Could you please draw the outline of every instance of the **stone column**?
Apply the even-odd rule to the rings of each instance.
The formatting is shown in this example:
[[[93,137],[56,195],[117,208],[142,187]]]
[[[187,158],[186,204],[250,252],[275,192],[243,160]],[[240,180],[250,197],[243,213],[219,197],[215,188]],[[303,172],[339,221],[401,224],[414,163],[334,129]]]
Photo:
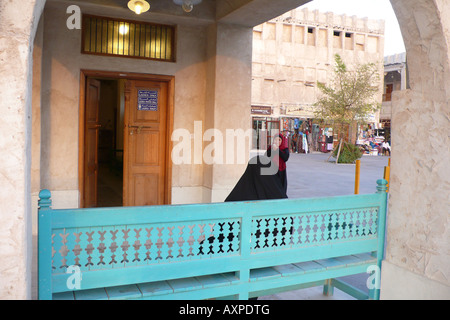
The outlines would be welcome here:
[[[31,263],[32,255],[31,208],[30,191],[31,181],[30,177],[31,159],[31,112],[32,90],[32,51],[35,32],[46,0],[32,0],[27,2],[7,1],[0,1],[0,108],[2,112],[0,119],[0,129],[1,133],[0,146],[2,157],[0,170],[0,299],[31,299]]]
[[[226,140],[231,138],[226,136],[226,130],[240,130],[244,131],[251,128],[250,112],[251,100],[251,74],[252,52],[252,28],[222,23],[218,23],[208,28],[208,43],[207,92],[204,130],[214,129],[223,136],[215,136],[216,141],[203,141],[203,149],[205,154],[209,154],[207,147],[211,147],[214,142],[215,152],[223,150],[222,163],[205,164],[204,185],[211,190],[211,202],[222,202],[229,193],[245,169],[249,153],[249,148],[239,149],[235,138],[234,158],[233,163],[238,161],[238,156],[245,155],[245,163],[237,166],[227,163],[227,155]],[[219,139],[223,142],[221,147]]]

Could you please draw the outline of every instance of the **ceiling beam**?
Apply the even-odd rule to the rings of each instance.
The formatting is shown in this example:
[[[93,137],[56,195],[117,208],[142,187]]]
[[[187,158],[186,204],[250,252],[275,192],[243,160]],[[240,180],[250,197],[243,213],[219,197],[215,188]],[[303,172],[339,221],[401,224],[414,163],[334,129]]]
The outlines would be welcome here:
[[[252,27],[256,26],[272,19],[300,6],[311,1],[312,0],[216,0],[216,19],[218,22],[222,22]]]

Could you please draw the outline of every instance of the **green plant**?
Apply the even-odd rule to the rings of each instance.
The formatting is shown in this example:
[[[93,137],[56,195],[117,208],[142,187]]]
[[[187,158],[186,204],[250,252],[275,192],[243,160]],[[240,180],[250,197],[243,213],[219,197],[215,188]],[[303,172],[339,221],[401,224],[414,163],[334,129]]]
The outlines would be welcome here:
[[[356,160],[362,157],[362,153],[358,146],[343,141],[340,151],[339,156],[338,163],[355,163]],[[339,148],[335,148],[333,152],[333,157],[337,159],[337,156]]]
[[[346,137],[342,136],[338,137],[350,142],[355,140],[356,134],[352,128],[358,123],[367,123],[369,117],[380,109],[381,105],[378,101],[378,94],[380,90],[380,77],[377,64],[373,63],[361,64],[348,68],[340,56],[341,55],[335,54],[335,68],[332,77],[328,83],[317,82],[317,86],[321,93],[318,98],[315,104],[316,109],[314,113],[316,119],[322,119],[334,123],[339,131],[343,131],[346,126],[349,126],[349,135]]]

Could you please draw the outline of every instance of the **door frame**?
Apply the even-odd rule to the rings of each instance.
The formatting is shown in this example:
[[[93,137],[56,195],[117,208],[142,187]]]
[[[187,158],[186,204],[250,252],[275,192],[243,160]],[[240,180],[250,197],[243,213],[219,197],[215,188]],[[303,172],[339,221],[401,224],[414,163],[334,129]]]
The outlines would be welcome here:
[[[167,104],[166,140],[165,157],[167,162],[165,172],[164,185],[165,183],[164,198],[165,204],[171,204],[172,174],[172,169],[171,152],[173,145],[171,138],[171,133],[173,130],[174,108],[174,94],[175,76],[123,72],[93,70],[89,70],[81,69],[80,74],[79,114],[79,142],[78,177],[79,191],[80,195],[79,200],[79,207],[83,209],[84,205],[85,178],[84,176],[84,160],[85,120],[86,78],[91,77],[109,79],[141,80],[158,81],[168,83]]]

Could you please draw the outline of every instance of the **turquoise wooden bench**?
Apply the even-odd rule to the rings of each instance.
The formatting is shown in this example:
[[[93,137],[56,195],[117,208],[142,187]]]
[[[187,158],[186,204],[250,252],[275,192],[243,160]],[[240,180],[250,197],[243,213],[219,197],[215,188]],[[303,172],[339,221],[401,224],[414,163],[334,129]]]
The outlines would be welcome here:
[[[382,266],[387,196],[385,180],[378,180],[377,193],[325,198],[272,200],[203,204],[137,207],[76,209],[52,210],[49,190],[40,191],[39,210],[39,249],[38,270],[39,299],[201,299],[214,298],[241,299],[324,284],[324,293],[331,294],[334,286],[360,299],[379,299],[379,290],[375,289],[366,294],[335,279],[344,276],[366,272],[370,266]]]

